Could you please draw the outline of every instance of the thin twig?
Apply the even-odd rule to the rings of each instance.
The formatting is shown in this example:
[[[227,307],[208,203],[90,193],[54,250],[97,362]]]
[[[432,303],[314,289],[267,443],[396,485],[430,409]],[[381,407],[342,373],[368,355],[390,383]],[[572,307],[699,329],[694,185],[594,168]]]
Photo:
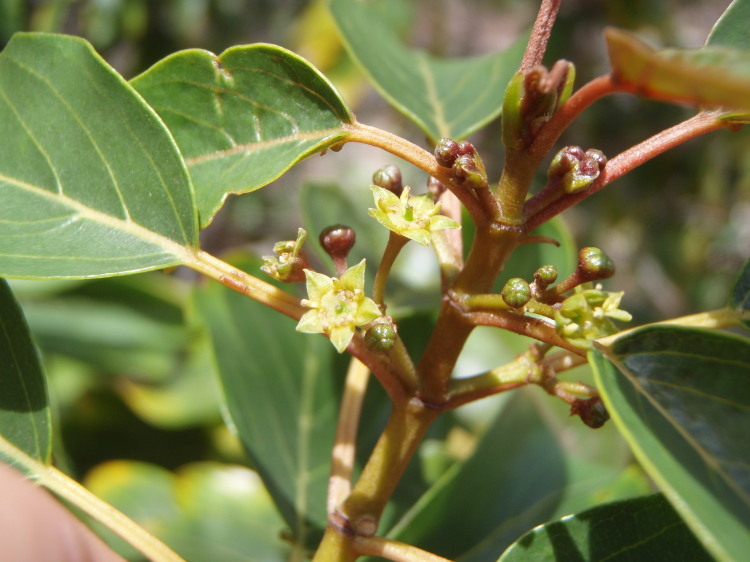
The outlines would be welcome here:
[[[350,362],[345,384],[340,410],[332,455],[332,462],[329,480],[327,508],[329,516],[336,511],[339,505],[351,492],[351,484],[356,448],[356,439],[363,401],[365,396],[370,373],[369,369],[357,359],[353,357]]]
[[[381,557],[396,562],[450,562],[450,560],[408,544],[382,537],[378,537],[374,536],[370,537],[358,536],[353,541],[355,550],[361,555]]]

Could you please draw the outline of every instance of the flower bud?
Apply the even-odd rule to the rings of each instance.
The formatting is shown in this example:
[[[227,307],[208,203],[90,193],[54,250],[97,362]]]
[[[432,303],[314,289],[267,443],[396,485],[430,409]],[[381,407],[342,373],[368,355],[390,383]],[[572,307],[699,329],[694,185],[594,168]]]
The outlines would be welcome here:
[[[478,154],[473,155],[465,154],[459,156],[455,161],[452,168],[454,175],[462,184],[471,189],[484,189],[488,187],[488,180],[485,168],[483,162]]]
[[[537,288],[541,291],[545,290],[550,285],[556,281],[558,273],[557,268],[553,265],[546,265],[539,268],[534,274],[534,278]]]
[[[577,399],[571,406],[570,415],[578,415],[585,424],[592,428],[597,429],[603,426],[610,418],[609,414],[600,397],[597,396],[586,399]]]
[[[354,245],[356,241],[356,234],[354,230],[347,226],[338,224],[328,227],[322,230],[319,236],[319,241],[322,247],[333,260],[335,264],[345,263],[347,256]]]
[[[378,322],[371,326],[366,332],[364,338],[365,343],[369,349],[379,352],[386,352],[394,347],[396,340],[396,330],[392,323],[388,322]]]
[[[403,191],[402,175],[400,169],[394,165],[388,165],[374,172],[372,180],[374,184],[390,191],[399,197]]]
[[[434,154],[437,162],[440,166],[448,168],[452,167],[456,159],[459,155],[459,145],[455,140],[448,138],[442,138],[435,147]]]
[[[506,283],[501,293],[501,295],[505,303],[512,308],[520,308],[527,304],[531,298],[531,290],[529,285],[523,278],[511,278]]]
[[[597,179],[605,167],[607,159],[601,151],[594,149],[590,149],[585,152],[578,146],[569,146],[560,150],[551,163],[547,175],[550,180],[560,179],[563,189],[567,193],[573,193],[585,189]]]
[[[578,261],[578,270],[585,281],[596,281],[606,279],[612,277],[615,272],[615,265],[612,259],[600,249],[595,247],[586,247],[579,250]]]

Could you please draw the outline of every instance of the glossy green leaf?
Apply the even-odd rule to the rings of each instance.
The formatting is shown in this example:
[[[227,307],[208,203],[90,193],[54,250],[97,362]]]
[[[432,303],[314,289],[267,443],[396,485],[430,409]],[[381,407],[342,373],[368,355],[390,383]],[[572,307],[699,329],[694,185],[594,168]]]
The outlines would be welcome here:
[[[42,34],[16,34],[0,56],[0,274],[11,277],[49,278],[106,276],[159,268],[183,262],[189,247],[196,243],[196,219],[189,179],[178,150],[161,121],[124,80],[96,54],[88,43],[76,37]]]
[[[720,559],[743,559],[750,548],[750,450],[747,446],[747,437],[750,432],[750,340],[724,334],[693,329],[662,326],[639,329],[617,340],[606,351],[592,351],[590,359],[595,369],[597,383],[609,411],[620,430],[629,442],[638,459],[708,549]]]
[[[45,377],[40,360],[22,312],[5,280],[0,279],[0,434],[15,446],[34,459],[46,464],[50,463],[51,441],[50,412]],[[13,464],[13,460],[0,454],[0,458]]]
[[[155,465],[131,461],[110,461],[93,469],[86,478],[87,488],[128,515],[171,547],[186,560],[193,562],[245,562],[252,559],[267,562],[288,560],[290,548],[279,538],[284,524],[256,473],[244,467],[205,462],[188,465],[173,473]],[[124,557],[138,556],[131,548],[112,538],[105,531],[104,536]]]
[[[397,34],[391,12],[393,2],[386,0],[359,2],[348,0],[330,0],[332,13],[347,47],[382,95],[400,111],[420,126],[433,142],[445,137],[464,138],[499,115],[506,86],[519,65],[525,46],[525,37],[503,52],[462,59],[439,59],[423,51],[409,48]]]
[[[642,560],[709,562],[713,560],[662,494],[652,495],[610,503],[539,526],[520,538],[501,556],[498,562],[526,562],[532,560],[565,560],[588,561],[615,560],[621,562]]]
[[[733,0],[729,6],[716,23],[709,34],[706,43],[707,46],[719,46],[745,50],[750,49],[750,36],[747,31],[750,27],[750,1],[746,0]]]
[[[594,498],[622,472],[623,464],[607,467],[590,459],[579,463],[568,457],[561,446],[561,441],[545,425],[533,398],[538,388],[510,396],[508,404],[493,421],[479,441],[473,454],[465,461],[455,463],[401,518],[388,533],[389,537],[413,544],[452,559],[476,562],[495,558],[519,536],[538,524],[590,506]],[[612,428],[605,429],[609,443],[618,443]],[[588,431],[587,435],[596,438],[600,435]],[[583,450],[594,450],[583,445]]]
[[[160,115],[174,136],[186,161],[193,182],[202,227],[209,224],[229,193],[247,193],[270,183],[297,162],[342,140],[346,135],[342,126],[353,121],[353,117],[334,87],[308,62],[291,52],[273,45],[258,44],[231,48],[218,56],[204,50],[189,50],[173,54],[132,80],[132,84]]]
[[[211,336],[218,374],[231,425],[236,431],[252,461],[297,540],[305,545],[315,545],[326,522],[326,492],[341,379],[334,376],[332,347],[326,338],[296,332],[294,321],[218,284],[213,284],[196,294],[198,311],[205,321]]]
[[[744,110],[750,108],[750,52],[719,47],[708,47],[700,49],[669,49],[658,51],[645,44],[632,33],[609,28],[605,34],[614,80],[639,94],[656,99],[705,106]]]
[[[746,313],[750,310],[750,259],[744,264],[740,273],[736,280],[730,296],[729,306],[736,310]],[[746,327],[750,329],[750,319],[745,318],[742,322]]]

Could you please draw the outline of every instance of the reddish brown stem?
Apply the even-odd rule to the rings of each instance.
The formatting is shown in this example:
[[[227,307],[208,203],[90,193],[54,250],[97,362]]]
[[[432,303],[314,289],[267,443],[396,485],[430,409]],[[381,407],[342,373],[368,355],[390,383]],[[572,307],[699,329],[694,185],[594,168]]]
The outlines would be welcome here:
[[[585,357],[585,351],[574,346],[562,338],[557,332],[554,327],[540,319],[512,312],[502,311],[479,311],[464,313],[464,318],[476,326],[489,326],[501,328],[536,339],[541,342],[548,343]]]
[[[561,0],[543,0],[536,18],[528,44],[521,63],[520,72],[526,72],[535,66],[541,64],[554,23],[561,4]]]
[[[610,183],[648,161],[666,151],[704,134],[726,127],[727,124],[718,119],[720,111],[701,112],[691,118],[663,131],[636,145],[624,151],[608,161],[601,175],[588,189],[563,196],[527,219],[525,225],[526,231],[531,231],[560,213],[600,190]]]

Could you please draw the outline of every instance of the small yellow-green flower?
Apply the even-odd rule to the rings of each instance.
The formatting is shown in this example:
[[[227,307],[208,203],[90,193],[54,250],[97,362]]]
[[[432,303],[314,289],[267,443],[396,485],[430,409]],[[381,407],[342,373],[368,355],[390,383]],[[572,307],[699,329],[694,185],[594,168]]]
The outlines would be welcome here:
[[[374,209],[369,209],[369,215],[390,230],[400,235],[413,240],[425,246],[431,244],[431,232],[451,228],[459,228],[459,224],[444,215],[439,214],[440,208],[440,203],[435,204],[429,194],[410,197],[410,188],[406,185],[400,197],[384,188],[375,185],[371,185],[376,206]]]
[[[322,333],[327,335],[340,354],[348,347],[357,327],[366,325],[382,315],[378,305],[364,293],[365,259],[360,263],[346,270],[339,280],[307,269],[305,270],[308,299],[302,299],[303,306],[311,309],[302,316],[295,330],[306,333]]]
[[[558,331],[563,338],[577,347],[584,348],[590,348],[592,340],[615,333],[619,330],[611,320],[626,321],[633,319],[629,313],[619,308],[623,292],[609,292],[598,289],[583,289],[577,288],[577,292],[565,300],[555,314],[555,319]]]

